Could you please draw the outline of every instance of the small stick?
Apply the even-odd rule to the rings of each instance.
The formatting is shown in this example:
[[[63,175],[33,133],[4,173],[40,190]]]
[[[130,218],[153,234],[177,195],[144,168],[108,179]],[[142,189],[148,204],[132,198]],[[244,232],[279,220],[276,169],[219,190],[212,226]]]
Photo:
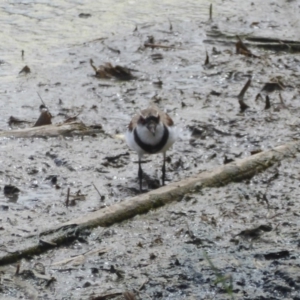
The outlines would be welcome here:
[[[249,106],[246,104],[245,103],[243,99],[244,99],[244,96],[249,87],[251,83],[251,77],[250,77],[243,88],[242,89],[239,95],[238,94],[238,99],[240,106],[241,112],[244,112]]]
[[[238,96],[239,101],[240,99],[243,100],[245,94],[249,87],[251,83],[252,78],[250,77],[243,88],[242,89],[239,95]]]
[[[42,239],[39,239],[39,243],[45,245],[49,246],[53,246],[53,247],[57,246],[57,244],[50,241],[46,241]]]
[[[287,108],[287,107],[284,102],[282,96],[280,92],[279,95],[280,101],[282,108]]]
[[[268,95],[266,95],[266,101],[265,106],[265,110],[270,109],[271,105],[270,103],[270,99]]]
[[[65,204],[66,204],[66,207],[70,206],[69,205],[70,189],[70,187],[69,187],[67,192],[67,196]]]
[[[16,270],[15,275],[19,275],[20,269],[20,263],[18,263],[16,267]]]
[[[252,55],[251,51],[249,50],[243,42],[241,38],[237,35],[236,36],[238,40],[239,45],[239,49],[237,49],[237,54],[238,53],[240,52],[238,50],[241,49],[245,51],[246,53],[244,54],[249,53],[247,54]]]
[[[278,213],[270,217],[268,217],[268,219],[272,219],[278,216],[280,216],[284,214],[285,213],[282,212]]]
[[[38,95],[42,103],[45,107],[46,108],[48,107],[46,105],[39,93],[37,92]]]
[[[156,48],[162,48],[166,49],[175,48],[172,46],[163,45],[157,44],[149,43],[145,43],[144,45],[145,47]]]
[[[169,23],[169,30],[172,31],[173,29],[172,24],[170,20],[171,19],[168,19]]]
[[[92,184],[99,195],[101,200],[105,199],[103,198],[105,197],[101,195],[101,194],[93,182],[92,183]]]
[[[206,53],[206,57],[204,65],[208,65],[209,63],[209,56],[207,50]]]
[[[24,58],[24,50],[21,50],[21,55],[23,61]]]
[[[97,73],[98,70],[97,69],[94,64],[93,59],[90,59],[90,64],[92,68],[93,68],[96,73]]]
[[[209,20],[212,20],[213,6],[214,5],[210,4],[209,13]]]

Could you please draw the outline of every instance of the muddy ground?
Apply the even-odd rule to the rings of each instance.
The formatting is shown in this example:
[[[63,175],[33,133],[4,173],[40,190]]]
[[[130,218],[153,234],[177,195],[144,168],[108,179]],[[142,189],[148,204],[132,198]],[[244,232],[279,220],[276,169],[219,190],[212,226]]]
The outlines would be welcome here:
[[[25,55],[24,65],[31,67],[31,71],[3,84],[3,102],[19,104],[1,116],[1,129],[29,127],[28,123],[7,125],[10,116],[28,120],[33,124],[39,115],[40,94],[53,116],[52,123],[59,123],[73,116],[87,125],[102,125],[103,133],[92,136],[16,139],[3,138],[0,142],[2,170],[0,174],[2,193],[5,185],[14,185],[21,191],[12,197],[3,194],[0,199],[1,257],[26,247],[26,236],[37,235],[42,231],[93,211],[115,204],[138,194],[136,154],[130,151],[120,137],[134,112],[153,103],[168,112],[185,135],[168,153],[167,177],[170,182],[178,181],[233,160],[246,157],[258,151],[263,151],[298,138],[299,118],[299,45],[294,31],[298,7],[294,0],[260,5],[258,0],[233,14],[226,12],[226,6],[217,6],[218,16],[210,21],[207,15],[191,20],[176,19],[168,21],[139,23],[130,30],[119,30],[95,40],[51,52],[51,60],[58,62],[47,67],[47,56],[43,64],[31,66]],[[0,299],[125,299],[122,293],[129,290],[139,299],[300,299],[299,259],[299,157],[291,154],[290,158],[249,180],[187,195],[180,201],[107,228],[96,228],[81,234],[75,242],[36,256],[24,258],[21,262],[0,267]],[[137,78],[129,81],[96,78],[90,63],[91,58],[97,66],[109,62],[132,68]],[[144,191],[158,188],[162,158],[158,155],[146,157]],[[243,98],[248,108],[242,111],[237,96],[250,76],[253,82]],[[254,55],[236,54],[237,33]],[[65,205],[68,188],[75,199],[70,207]],[[276,91],[264,86],[271,81]],[[9,71],[9,62],[4,62],[5,73]],[[152,43],[160,47],[145,47],[145,43]],[[20,267],[19,274],[15,275],[18,263]],[[270,105],[265,101],[268,93]],[[205,65],[207,51],[209,59]],[[265,13],[270,19],[263,19]],[[262,97],[256,97],[261,91]]]

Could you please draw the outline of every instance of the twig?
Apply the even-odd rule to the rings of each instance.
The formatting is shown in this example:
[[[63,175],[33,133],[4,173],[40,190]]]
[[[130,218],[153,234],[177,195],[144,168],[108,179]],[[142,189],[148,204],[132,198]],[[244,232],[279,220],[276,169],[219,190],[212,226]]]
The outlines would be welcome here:
[[[208,65],[209,63],[209,56],[207,50],[206,53],[206,57],[204,65]]]
[[[170,46],[158,44],[149,43],[145,43],[144,45],[145,47],[156,48],[163,48],[167,49],[174,48],[174,46]]]
[[[38,95],[43,105],[46,107],[46,105],[39,93],[37,92]]]
[[[246,46],[238,35],[236,35],[236,36],[238,40],[238,42],[236,44],[236,54],[243,54],[243,55],[255,58],[259,58],[259,56],[254,55]]]
[[[213,6],[214,5],[210,4],[209,13],[209,20],[212,20]]]
[[[50,241],[42,240],[44,239],[39,239],[39,243],[45,245],[46,246],[50,246],[54,247],[58,245],[57,244]]]
[[[15,275],[19,275],[20,271],[20,264],[22,263],[18,263],[16,267]]]
[[[284,214],[285,213],[282,212],[278,213],[272,216],[268,217],[268,219],[272,219],[278,216],[280,216]]]
[[[170,19],[168,19],[169,23],[169,30],[172,31],[173,29],[172,23],[171,23]]]
[[[103,197],[93,182],[92,183],[92,184],[99,195],[100,196],[100,200],[103,201],[105,197],[104,195]]]
[[[66,204],[66,207],[70,206],[69,205],[70,189],[70,187],[69,187],[67,192],[67,196],[65,204]]]
[[[239,100],[244,98],[244,96],[249,87],[251,83],[252,78],[250,77],[243,88],[242,89],[239,95],[238,94],[238,98]]]
[[[250,107],[246,104],[245,103],[243,99],[244,99],[244,96],[249,87],[251,83],[252,78],[250,77],[243,88],[242,89],[238,96],[238,100],[240,105],[240,108],[242,112],[246,110],[246,109]]]
[[[282,108],[287,108],[287,107],[284,102],[282,96],[280,92],[279,95],[280,101]]]
[[[103,300],[115,298],[115,297],[123,295],[122,294],[122,292],[114,292],[110,293],[97,296],[92,296],[92,294],[90,299],[93,300]]]
[[[266,95],[266,101],[265,106],[265,110],[270,109],[271,105],[270,103],[270,99],[268,95]]]

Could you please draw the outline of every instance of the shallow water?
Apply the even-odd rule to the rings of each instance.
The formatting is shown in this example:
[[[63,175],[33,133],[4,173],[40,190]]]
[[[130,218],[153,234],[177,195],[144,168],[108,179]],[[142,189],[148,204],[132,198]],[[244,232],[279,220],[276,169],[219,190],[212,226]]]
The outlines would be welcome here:
[[[105,37],[110,33],[115,33],[133,30],[135,26],[149,22],[155,23],[160,22],[192,20],[207,12],[208,9],[205,1],[186,1],[184,5],[179,1],[111,1],[75,1],[58,0],[54,1],[2,1],[0,14],[2,29],[2,41],[6,42],[1,44],[1,57],[4,61],[8,61],[12,64],[20,63],[21,50],[25,50],[25,57],[28,62],[37,63],[47,60],[47,64],[58,63],[52,57],[51,52],[55,49],[60,49],[83,43],[100,38]],[[3,73],[2,76],[10,74]]]

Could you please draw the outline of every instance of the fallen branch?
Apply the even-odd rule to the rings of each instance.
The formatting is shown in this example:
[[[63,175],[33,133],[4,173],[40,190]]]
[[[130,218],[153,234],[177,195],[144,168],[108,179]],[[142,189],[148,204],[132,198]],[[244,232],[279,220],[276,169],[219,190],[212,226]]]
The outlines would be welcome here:
[[[296,153],[300,151],[300,141],[295,141],[264,152],[260,152],[254,155],[233,162],[220,167],[210,172],[204,172],[194,177],[183,180],[179,182],[175,182],[150,192],[132,198],[89,214],[80,218],[67,222],[58,228],[54,228],[41,233],[39,237],[59,246],[77,239],[80,232],[99,226],[106,227],[111,225],[131,218],[139,214],[146,213],[152,209],[157,208],[174,201],[179,201],[188,193],[196,193],[206,187],[216,187],[223,186],[229,183],[241,181],[252,177],[286,158],[295,159]],[[43,243],[36,244],[36,236],[30,236],[18,241],[18,245],[27,245],[27,247],[6,255],[0,258],[0,265],[12,263],[22,258],[38,254],[54,247]]]
[[[98,133],[103,132],[102,128],[101,126],[93,127],[87,126],[80,122],[73,122],[71,123],[65,123],[56,125],[52,124],[47,125],[43,126],[33,127],[21,129],[5,131],[0,132],[0,138],[6,137],[7,138],[26,138],[39,137],[43,138],[52,137],[56,137],[61,135],[65,136],[82,135],[90,135]]]

